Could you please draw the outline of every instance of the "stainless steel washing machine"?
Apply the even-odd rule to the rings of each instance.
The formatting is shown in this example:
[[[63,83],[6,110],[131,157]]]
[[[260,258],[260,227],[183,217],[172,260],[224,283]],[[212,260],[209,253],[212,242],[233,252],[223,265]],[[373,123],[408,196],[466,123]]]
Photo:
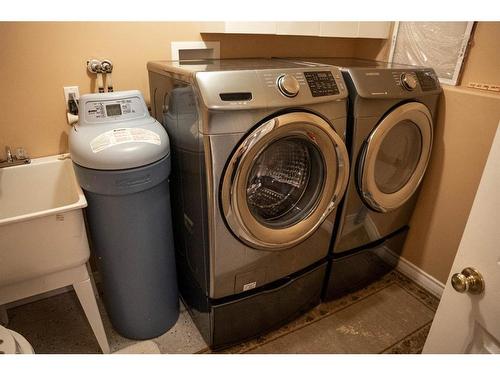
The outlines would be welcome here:
[[[349,93],[349,114],[347,140],[351,163],[350,182],[338,216],[332,247],[331,261],[324,296],[326,300],[333,299],[366,285],[392,269],[402,250],[419,190],[431,153],[437,106],[441,90],[438,79],[433,69],[368,60],[340,58],[301,59],[302,63],[313,66],[332,65],[341,68]]]
[[[182,297],[204,338],[211,347],[220,347],[254,336],[279,325],[319,302],[327,265],[327,257],[338,203],[342,198],[348,182],[349,160],[344,142],[347,116],[347,92],[341,72],[335,67],[306,67],[292,62],[257,59],[243,60],[216,60],[201,62],[148,62],[152,114],[164,125],[170,137],[172,153],[171,190],[179,286]]]

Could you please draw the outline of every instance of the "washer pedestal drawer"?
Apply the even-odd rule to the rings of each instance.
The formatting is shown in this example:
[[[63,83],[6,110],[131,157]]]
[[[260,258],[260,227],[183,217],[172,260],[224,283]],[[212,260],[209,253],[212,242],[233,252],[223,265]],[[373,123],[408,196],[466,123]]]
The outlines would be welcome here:
[[[320,264],[302,271],[258,289],[240,294],[241,298],[237,296],[220,300],[207,300],[205,304],[191,299],[192,304],[186,299],[195,297],[193,291],[182,296],[194,321],[208,345],[213,349],[220,349],[260,335],[270,330],[275,329],[296,317],[320,303],[321,292],[326,272],[327,264],[326,260]]]

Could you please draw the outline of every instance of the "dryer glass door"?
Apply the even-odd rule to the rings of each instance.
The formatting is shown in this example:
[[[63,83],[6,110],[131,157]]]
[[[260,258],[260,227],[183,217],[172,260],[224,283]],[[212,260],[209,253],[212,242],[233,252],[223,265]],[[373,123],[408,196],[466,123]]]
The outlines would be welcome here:
[[[349,169],[347,151],[342,140],[329,123],[317,116],[309,113],[294,112],[278,116],[257,127],[242,143],[235,151],[226,169],[221,188],[221,201],[226,221],[233,233],[244,242],[252,247],[272,250],[290,247],[302,241],[312,234],[336,206],[343,195],[346,187]]]
[[[380,212],[388,212],[401,206],[415,193],[424,175],[432,147],[432,120],[429,110],[422,103],[407,103],[397,108],[384,117],[367,139],[360,155],[358,169],[358,186],[362,199],[374,210]]]

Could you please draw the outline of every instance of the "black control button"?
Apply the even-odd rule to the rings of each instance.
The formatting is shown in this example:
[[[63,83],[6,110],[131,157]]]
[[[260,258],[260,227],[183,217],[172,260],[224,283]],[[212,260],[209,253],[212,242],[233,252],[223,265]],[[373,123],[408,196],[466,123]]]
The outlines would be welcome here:
[[[431,71],[416,71],[416,75],[422,89],[422,91],[430,91],[435,90],[439,87],[434,76]]]

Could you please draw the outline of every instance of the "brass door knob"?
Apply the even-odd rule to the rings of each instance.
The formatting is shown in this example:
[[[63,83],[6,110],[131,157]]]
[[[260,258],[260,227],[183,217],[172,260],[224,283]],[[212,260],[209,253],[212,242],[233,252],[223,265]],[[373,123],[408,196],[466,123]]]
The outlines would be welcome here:
[[[472,294],[479,294],[483,292],[484,288],[484,280],[482,276],[478,271],[473,268],[469,267],[463,269],[461,273],[457,273],[453,274],[451,279],[451,283],[454,289],[458,292],[463,293],[468,292]]]

